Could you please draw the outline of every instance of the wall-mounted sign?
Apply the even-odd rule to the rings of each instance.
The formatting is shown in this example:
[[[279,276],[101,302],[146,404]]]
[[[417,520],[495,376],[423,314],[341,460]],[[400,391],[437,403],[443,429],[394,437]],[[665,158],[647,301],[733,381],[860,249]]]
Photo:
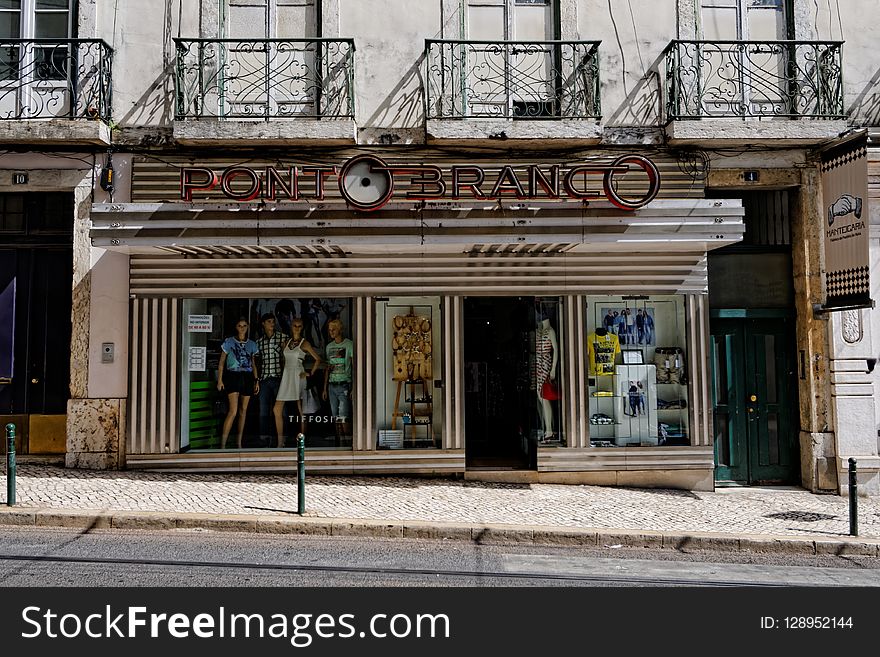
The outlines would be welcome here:
[[[585,201],[604,198],[623,210],[636,210],[657,197],[660,187],[660,175],[655,163],[640,155],[629,155],[564,164],[544,165],[503,165],[491,169],[474,165],[456,165],[443,168],[428,164],[390,164],[373,155],[359,155],[348,160],[341,166],[291,166],[283,169],[271,166],[258,170],[243,166],[235,166],[219,171],[202,167],[183,167],[180,176],[180,193],[183,200],[192,201],[193,195],[218,188],[226,198],[238,201],[251,201],[258,198],[267,201],[297,201],[306,198],[323,201],[326,186],[334,179],[345,201],[357,211],[376,211],[393,199],[409,201],[475,199],[481,200],[520,199],[526,200],[569,199]],[[300,189],[306,180],[312,193],[307,198]]]
[[[12,184],[18,185],[27,184],[28,182],[28,173],[24,172],[14,172],[12,175]]]
[[[869,275],[869,245],[867,177],[867,135],[863,135],[837,144],[821,153],[821,166],[824,207],[823,226],[825,257],[825,272],[826,310],[864,307],[871,307]]]
[[[212,332],[213,326],[213,316],[209,314],[207,315],[189,315],[187,322],[187,331],[191,333],[208,333]]]

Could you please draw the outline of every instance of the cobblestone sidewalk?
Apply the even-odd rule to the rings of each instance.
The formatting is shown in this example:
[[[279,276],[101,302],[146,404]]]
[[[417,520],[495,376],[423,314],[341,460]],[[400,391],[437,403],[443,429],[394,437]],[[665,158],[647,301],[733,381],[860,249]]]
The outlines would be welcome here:
[[[848,535],[848,503],[843,497],[813,494],[797,489],[722,489],[711,493],[656,489],[636,489],[569,485],[488,483],[431,478],[314,476],[307,479],[307,510],[318,517],[577,527],[612,529],[842,537]],[[22,465],[18,467],[17,502],[19,506],[74,510],[189,512],[223,514],[285,515],[296,511],[296,485],[293,476],[250,474],[190,474],[69,470],[53,466]],[[862,538],[880,538],[880,501],[859,498],[859,527]],[[0,476],[0,498],[5,505],[6,479]]]

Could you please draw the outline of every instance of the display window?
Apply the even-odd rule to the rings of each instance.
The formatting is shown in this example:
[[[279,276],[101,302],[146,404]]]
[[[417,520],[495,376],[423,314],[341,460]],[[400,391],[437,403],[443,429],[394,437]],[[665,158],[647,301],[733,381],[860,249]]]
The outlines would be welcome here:
[[[645,297],[597,296],[587,298],[587,341],[590,441],[593,447],[689,445],[688,408],[687,354],[684,299],[679,295]]]
[[[376,445],[377,449],[438,448],[442,447],[443,423],[443,381],[441,376],[443,360],[443,336],[440,329],[442,322],[440,297],[394,297],[376,300],[376,369],[375,373],[377,438]]]
[[[353,304],[350,298],[306,298],[298,299],[186,299],[183,304],[181,451],[203,449],[294,448],[299,434],[304,433],[306,448],[351,449],[354,405],[354,341],[351,333]]]

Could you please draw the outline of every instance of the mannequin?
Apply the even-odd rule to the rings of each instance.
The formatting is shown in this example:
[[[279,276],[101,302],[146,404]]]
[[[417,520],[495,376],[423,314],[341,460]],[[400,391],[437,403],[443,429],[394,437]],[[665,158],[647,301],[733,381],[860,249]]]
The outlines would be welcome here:
[[[326,363],[323,397],[324,401],[329,399],[338,444],[342,436],[349,436],[351,428],[352,372],[353,360],[353,342],[344,336],[344,329],[342,321],[337,318],[328,322],[329,341],[325,347]]]
[[[550,442],[555,440],[554,422],[552,402],[542,396],[543,384],[547,381],[555,381],[558,361],[558,344],[555,330],[550,324],[549,318],[539,312],[537,320],[535,339],[535,363],[536,375],[535,379],[537,398],[538,413],[544,432],[540,442]]]
[[[235,325],[236,335],[228,337],[221,346],[222,351],[218,368],[217,391],[226,393],[228,397],[228,412],[222,427],[221,448],[225,448],[234,421],[238,418],[236,444],[238,449],[242,448],[243,434],[248,405],[252,396],[260,392],[259,372],[253,357],[260,352],[256,342],[248,338],[249,323],[243,316]]]
[[[302,318],[293,318],[291,325],[291,336],[283,346],[283,372],[273,410],[278,438],[277,447],[281,449],[284,445],[283,420],[283,410],[285,402],[290,401],[296,402],[297,410],[300,424],[300,432],[305,436],[306,430],[302,402],[302,397],[305,392],[307,376],[303,364],[306,354],[310,355],[314,361],[312,367],[310,376],[314,376],[322,360],[311,344],[304,338],[304,322]]]

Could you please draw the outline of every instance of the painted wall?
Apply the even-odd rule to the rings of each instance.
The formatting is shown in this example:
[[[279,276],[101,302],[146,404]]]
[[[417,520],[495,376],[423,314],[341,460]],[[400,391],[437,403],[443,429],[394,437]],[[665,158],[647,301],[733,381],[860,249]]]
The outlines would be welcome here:
[[[675,2],[671,0],[651,2],[643,0],[627,0],[612,2],[605,0],[579,0],[577,4],[578,39],[600,40],[600,66],[603,121],[606,126],[657,126],[661,117],[661,72],[663,68],[662,53],[677,33],[677,15]]]
[[[357,123],[367,132],[366,139],[371,140],[377,135],[369,133],[386,129],[418,129],[424,123],[424,105],[421,90],[421,71],[423,67],[424,42],[426,38],[440,38],[440,2],[436,0],[406,3],[405,9],[398,0],[340,0],[340,35],[355,37],[355,87],[357,91]]]
[[[826,40],[843,40],[844,80],[844,106],[854,126],[880,126],[880,57],[877,52],[877,43],[880,38],[880,4],[873,0],[795,0],[796,38]]]
[[[363,142],[376,141],[383,132],[399,130],[398,141],[413,138],[406,131],[419,130],[423,124],[422,80],[425,38],[459,38],[461,21],[460,0],[323,0],[324,36],[353,37],[356,42],[357,121]],[[695,0],[560,0],[562,39],[600,40],[604,125],[656,127],[661,113],[662,53],[672,38],[695,38],[700,32]],[[117,3],[82,0],[80,14],[80,35],[104,38],[114,49],[114,122],[121,126],[169,126],[173,116],[174,37],[215,36],[218,0],[147,0]],[[872,0],[793,0],[796,35],[801,39],[844,39],[846,107],[858,125],[880,125],[880,65],[875,46],[880,34],[880,4]],[[642,140],[637,136],[624,134],[623,139]]]

